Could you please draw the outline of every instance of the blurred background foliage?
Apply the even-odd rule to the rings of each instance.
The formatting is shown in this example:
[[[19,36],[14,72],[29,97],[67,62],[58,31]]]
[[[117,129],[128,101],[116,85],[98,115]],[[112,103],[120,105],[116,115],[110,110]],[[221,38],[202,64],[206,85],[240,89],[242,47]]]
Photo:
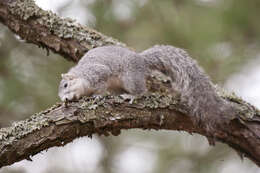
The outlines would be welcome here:
[[[162,1],[154,0],[59,0],[55,1],[47,0],[35,0],[42,8],[54,11],[61,16],[74,18],[81,23],[92,27],[105,34],[118,39],[139,51],[143,50],[157,44],[169,44],[186,49],[199,63],[217,84],[223,85],[230,75],[238,72],[245,63],[259,55],[260,33],[260,23],[258,19],[260,15],[260,0],[254,0],[166,0]],[[1,173],[18,172],[42,172],[46,173],[59,172],[125,172],[129,173],[144,172],[150,173],[187,172],[199,173],[208,172],[228,172],[232,170],[239,172],[260,172],[258,168],[249,161],[241,162],[238,156],[227,145],[219,144],[215,147],[209,147],[205,138],[198,135],[190,135],[185,133],[161,131],[148,131],[132,130],[125,131],[118,137],[94,137],[94,139],[83,138],[63,148],[55,148],[34,157],[32,163],[25,161],[0,170]],[[13,34],[4,26],[0,25],[0,127],[9,125],[14,121],[23,119],[50,106],[59,100],[57,96],[57,89],[60,78],[60,74],[65,72],[74,64],[52,53],[48,57],[46,50],[38,48],[34,45],[28,44]]]

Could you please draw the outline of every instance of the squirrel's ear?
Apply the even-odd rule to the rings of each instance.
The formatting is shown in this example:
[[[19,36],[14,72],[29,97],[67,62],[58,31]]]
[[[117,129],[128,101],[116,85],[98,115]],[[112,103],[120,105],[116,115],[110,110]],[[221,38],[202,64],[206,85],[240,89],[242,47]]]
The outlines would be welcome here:
[[[76,77],[71,74],[61,74],[62,79],[71,80],[75,78]]]

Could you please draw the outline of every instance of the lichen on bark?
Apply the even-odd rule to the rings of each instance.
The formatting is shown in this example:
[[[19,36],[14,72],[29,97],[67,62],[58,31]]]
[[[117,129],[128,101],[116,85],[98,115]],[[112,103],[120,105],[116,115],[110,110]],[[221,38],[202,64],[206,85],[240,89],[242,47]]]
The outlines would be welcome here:
[[[21,36],[21,38],[45,48],[53,50],[54,52],[62,54],[66,58],[73,61],[78,61],[83,54],[89,50],[96,47],[107,45],[117,45],[125,47],[127,46],[123,43],[122,43],[117,40],[100,33],[86,26],[81,25],[74,20],[70,18],[63,18],[52,12],[43,10],[37,6],[33,0],[14,0],[10,1],[4,0],[6,1],[0,1],[0,19],[12,30],[16,33]],[[8,17],[7,21],[5,17]]]

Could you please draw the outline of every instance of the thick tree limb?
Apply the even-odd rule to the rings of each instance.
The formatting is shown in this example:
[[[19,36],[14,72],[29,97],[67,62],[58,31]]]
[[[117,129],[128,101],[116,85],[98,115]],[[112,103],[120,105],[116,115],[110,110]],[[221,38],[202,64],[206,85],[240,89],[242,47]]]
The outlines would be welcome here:
[[[158,129],[183,130],[192,133],[198,133],[207,137],[212,143],[216,140],[226,143],[240,153],[246,156],[260,166],[260,114],[258,110],[249,104],[233,95],[227,94],[221,91],[217,91],[221,97],[227,100],[226,104],[232,107],[233,112],[224,112],[223,117],[231,116],[230,120],[209,131],[203,127],[198,126],[194,126],[194,118],[186,112],[185,105],[181,105],[178,98],[168,95],[167,85],[157,82],[153,78],[150,90],[154,88],[163,88],[160,93],[144,96],[136,101],[134,104],[130,104],[125,100],[119,97],[86,98],[79,101],[70,103],[67,108],[60,104],[56,105],[49,109],[33,116],[26,120],[14,123],[11,127],[0,129],[0,167],[11,164],[22,159],[30,159],[30,156],[50,147],[63,145],[80,136],[90,136],[95,133],[108,135],[110,131],[113,135],[118,135],[121,129],[139,128],[148,129]],[[73,61],[77,61],[85,52],[94,47],[110,44],[125,45],[115,40],[95,31],[77,24],[69,19],[62,19],[50,12],[44,11],[37,7],[32,0],[0,0],[0,21],[6,25],[15,33],[27,41],[54,51]],[[211,117],[209,116],[201,124],[206,124]]]
[[[110,37],[104,35],[96,31],[85,26],[80,25],[73,20],[69,18],[64,19],[49,11],[45,11],[40,8],[35,4],[33,0],[0,0],[0,21],[7,26],[15,33],[28,42],[35,44],[41,47],[45,48],[61,55],[69,60],[77,61],[89,50],[96,47],[113,44],[114,45],[126,46],[125,44],[118,41]]]
[[[177,99],[169,95],[159,94],[153,94],[142,97],[133,104],[129,104],[128,101],[118,97],[109,96],[97,98],[86,98],[79,101],[70,103],[67,108],[60,104],[58,104],[43,112],[34,115],[30,118],[23,121],[17,122],[8,128],[2,128],[0,131],[0,167],[11,164],[23,159],[31,159],[29,157],[53,146],[57,146],[64,145],[76,138],[82,136],[90,136],[95,133],[100,134],[109,135],[109,132],[114,135],[119,135],[121,129],[129,129],[133,128],[152,129],[184,130],[190,133],[198,133],[207,137],[211,138],[203,128],[193,125],[193,117],[187,115],[178,102]],[[245,103],[238,103],[235,110],[239,113],[243,106],[247,113],[254,115],[252,119],[245,118],[244,120],[237,118],[233,120],[228,124],[223,124],[223,126],[217,129],[214,135],[215,140],[221,141],[229,145],[242,154],[253,160],[259,167],[260,163],[260,140],[259,127],[260,115],[252,107]],[[238,118],[242,115],[237,114]]]

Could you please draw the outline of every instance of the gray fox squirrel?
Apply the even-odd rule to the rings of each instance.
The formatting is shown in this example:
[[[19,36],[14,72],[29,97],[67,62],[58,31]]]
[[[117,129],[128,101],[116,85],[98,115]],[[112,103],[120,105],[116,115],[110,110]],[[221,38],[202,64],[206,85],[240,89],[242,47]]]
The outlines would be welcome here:
[[[68,73],[62,75],[62,79],[59,88],[59,96],[62,101],[77,99],[83,96],[88,96],[94,94],[100,94],[106,91],[117,94],[126,93],[133,95],[142,95],[147,91],[146,84],[146,79],[153,70],[157,70],[170,77],[173,91],[180,93],[180,100],[187,108],[190,114],[197,116],[210,116],[207,114],[220,114],[223,108],[221,106],[224,100],[216,94],[214,85],[213,85],[208,77],[192,58],[182,49],[166,45],[157,45],[140,53],[118,46],[107,46],[95,48],[86,53],[81,59],[78,64],[70,69]]]

